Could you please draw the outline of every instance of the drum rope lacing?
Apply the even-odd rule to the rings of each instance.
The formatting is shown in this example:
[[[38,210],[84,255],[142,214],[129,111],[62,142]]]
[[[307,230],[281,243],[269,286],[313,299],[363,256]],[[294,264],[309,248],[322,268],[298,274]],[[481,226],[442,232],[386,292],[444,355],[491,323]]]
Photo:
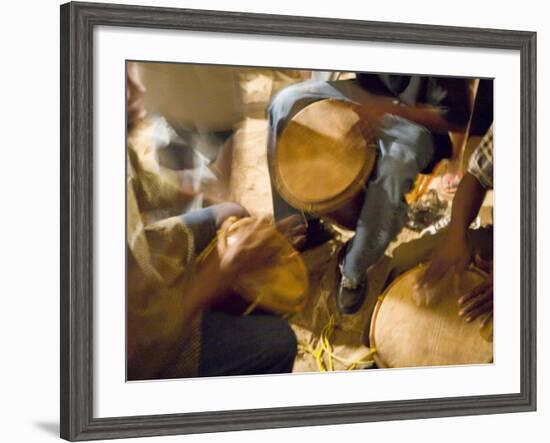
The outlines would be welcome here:
[[[335,354],[331,343],[336,327],[334,316],[332,314],[328,321],[321,331],[317,347],[313,348],[310,344],[298,344],[302,351],[313,356],[316,362],[317,367],[320,372],[330,372],[334,371],[334,361],[347,365],[345,370],[355,370],[358,366],[371,367],[374,363],[372,357],[376,351],[374,348],[370,348],[366,355],[363,358],[354,360],[344,358]]]

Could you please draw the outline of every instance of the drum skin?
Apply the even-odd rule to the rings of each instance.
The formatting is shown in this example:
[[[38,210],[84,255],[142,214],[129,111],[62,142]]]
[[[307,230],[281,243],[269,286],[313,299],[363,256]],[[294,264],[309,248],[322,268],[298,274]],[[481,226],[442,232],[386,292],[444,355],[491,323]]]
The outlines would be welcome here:
[[[422,266],[418,266],[399,277],[389,286],[379,300],[373,312],[370,330],[370,346],[376,350],[374,357],[378,367],[416,367],[491,363],[493,358],[493,343],[484,339],[480,332],[480,318],[467,324],[458,314],[458,298],[467,291],[474,288],[484,281],[485,274],[474,268],[467,270],[460,284],[460,290],[455,293],[451,290],[432,306],[417,306],[413,299],[413,287],[422,271]]]
[[[249,272],[245,272],[238,276],[235,288],[239,295],[250,304],[254,303],[260,309],[282,314],[300,312],[307,302],[308,272],[301,257],[283,235],[277,232],[275,238],[278,253],[276,262]],[[221,233],[217,246],[222,254],[228,244],[235,240],[244,226],[255,221],[251,218],[244,218],[234,222]]]
[[[363,192],[376,160],[377,148],[374,130],[361,121],[352,104],[343,100],[327,99],[310,104],[296,114],[288,123],[279,137],[273,161],[274,182],[281,196],[292,206],[303,211],[320,215],[334,214],[350,205],[362,200],[364,195],[357,196]],[[340,224],[350,225],[349,219]],[[338,222],[338,216],[329,217]]]

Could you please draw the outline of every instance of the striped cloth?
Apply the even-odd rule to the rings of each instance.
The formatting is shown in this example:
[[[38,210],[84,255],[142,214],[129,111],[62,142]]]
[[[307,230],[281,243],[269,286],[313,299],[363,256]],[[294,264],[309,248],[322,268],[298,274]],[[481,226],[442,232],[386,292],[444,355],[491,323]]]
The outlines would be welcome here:
[[[470,157],[467,172],[474,176],[485,189],[493,189],[493,127],[491,126],[479,145]]]
[[[145,212],[152,209],[161,209],[183,203],[186,198],[180,191],[179,180],[173,171],[165,170],[158,165],[153,139],[154,127],[147,121],[143,121],[128,133],[127,170],[127,342],[128,380],[156,378],[166,370],[167,365],[178,364],[180,377],[195,376],[198,370],[200,343],[200,317],[190,325],[182,324],[182,307],[187,281],[194,262],[194,241],[192,233],[179,216],[167,218],[153,223],[148,222]]]

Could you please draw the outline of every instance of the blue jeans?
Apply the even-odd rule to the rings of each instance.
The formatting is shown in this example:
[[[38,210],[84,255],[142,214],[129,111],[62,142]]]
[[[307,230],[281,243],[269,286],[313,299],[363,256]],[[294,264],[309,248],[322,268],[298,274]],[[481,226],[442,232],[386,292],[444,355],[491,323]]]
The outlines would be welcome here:
[[[352,285],[358,285],[365,279],[367,270],[372,265],[382,256],[386,248],[399,232],[405,223],[407,211],[407,207],[404,196],[411,188],[418,173],[430,163],[434,155],[434,145],[431,133],[423,127],[395,115],[385,115],[382,119],[378,135],[379,154],[375,168],[368,182],[364,201],[357,224],[354,237],[347,245],[344,257],[343,272]],[[269,121],[268,150],[268,157],[271,167],[277,143],[277,138],[293,115],[306,106],[316,101],[329,98],[344,100],[360,104],[366,93],[355,80],[328,82],[307,82],[290,86],[284,89],[275,96],[268,110]],[[275,218],[279,219],[298,212],[282,199],[272,182],[273,198]]]

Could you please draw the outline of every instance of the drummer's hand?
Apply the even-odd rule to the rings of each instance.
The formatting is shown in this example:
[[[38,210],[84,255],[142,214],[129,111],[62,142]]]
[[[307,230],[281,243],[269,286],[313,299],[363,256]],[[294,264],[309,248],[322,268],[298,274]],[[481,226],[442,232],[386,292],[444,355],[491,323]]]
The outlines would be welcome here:
[[[481,327],[484,327],[492,319],[493,313],[493,275],[491,271],[485,282],[480,285],[468,293],[459,298],[458,302],[459,308],[459,314],[466,322],[470,322],[479,317],[482,317],[482,322]]]
[[[220,258],[220,269],[228,274],[233,275],[245,270],[248,271],[258,268],[274,260],[278,251],[276,244],[276,236],[279,235],[274,227],[264,218],[259,218],[252,223],[242,228],[242,231],[239,236],[235,236],[235,241],[231,242],[223,254]]]
[[[435,286],[446,276],[449,271],[454,270],[455,276],[460,277],[471,263],[473,250],[466,236],[456,235],[448,231],[444,238],[436,248],[432,254],[424,271],[417,281],[417,289],[428,288]]]

